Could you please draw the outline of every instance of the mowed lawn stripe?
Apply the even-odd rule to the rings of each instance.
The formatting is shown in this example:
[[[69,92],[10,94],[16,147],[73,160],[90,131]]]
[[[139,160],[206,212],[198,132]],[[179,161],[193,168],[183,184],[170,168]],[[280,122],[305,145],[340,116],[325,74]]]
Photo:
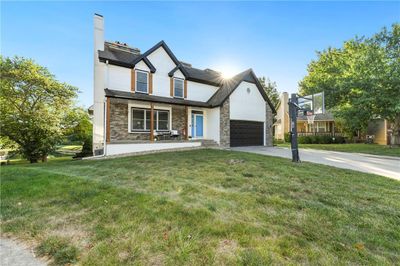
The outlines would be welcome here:
[[[307,263],[334,264],[341,263],[370,264],[392,264],[400,261],[400,182],[378,176],[309,163],[295,164],[285,159],[245,153],[214,150],[198,150],[192,151],[164,153],[104,160],[57,162],[45,164],[9,166],[1,168],[2,218],[2,232],[24,239],[37,241],[37,253],[51,255],[58,264],[79,262],[85,265],[102,264],[189,264],[193,265],[216,264],[236,264],[257,265],[269,263]]]

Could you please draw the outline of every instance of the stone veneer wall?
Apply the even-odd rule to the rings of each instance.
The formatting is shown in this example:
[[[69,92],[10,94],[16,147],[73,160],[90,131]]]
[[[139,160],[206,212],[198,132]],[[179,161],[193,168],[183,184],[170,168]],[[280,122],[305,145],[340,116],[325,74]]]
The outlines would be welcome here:
[[[182,136],[183,139],[183,130],[185,127],[185,114],[186,116],[185,107],[183,106],[172,106],[172,130],[178,130],[178,131]]]
[[[128,100],[112,98],[110,100],[110,139],[111,143],[115,142],[114,143],[126,141],[135,141],[146,140],[148,141],[150,137],[150,133],[128,133]]]
[[[266,146],[272,147],[273,145],[273,113],[271,108],[269,104],[267,102],[266,105],[266,142]]]
[[[225,102],[224,102],[220,108],[220,146],[225,147],[230,147],[230,124],[229,97],[228,98]]]
[[[141,142],[150,140],[150,133],[128,133],[128,100],[111,98],[110,101],[110,139],[111,143],[132,142],[136,141]],[[185,126],[185,107],[181,106],[172,106],[172,125],[172,130],[178,130],[181,135],[182,131]]]

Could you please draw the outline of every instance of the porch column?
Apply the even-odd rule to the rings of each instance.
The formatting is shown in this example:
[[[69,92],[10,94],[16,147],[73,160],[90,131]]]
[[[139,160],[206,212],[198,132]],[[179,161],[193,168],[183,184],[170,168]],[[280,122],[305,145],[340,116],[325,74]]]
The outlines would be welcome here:
[[[188,125],[188,106],[185,106],[185,126],[184,124],[185,128],[185,132],[184,139],[187,140],[188,140],[188,130],[189,132]]]
[[[150,117],[151,115],[150,120],[150,141],[153,142],[154,140],[154,105],[152,102],[150,105]]]

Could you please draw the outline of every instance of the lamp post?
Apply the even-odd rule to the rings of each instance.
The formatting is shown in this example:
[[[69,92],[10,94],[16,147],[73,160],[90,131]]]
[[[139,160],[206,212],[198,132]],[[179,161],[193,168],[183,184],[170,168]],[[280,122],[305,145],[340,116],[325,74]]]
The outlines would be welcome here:
[[[292,158],[292,162],[300,162],[298,147],[297,136],[297,113],[300,108],[299,109],[298,102],[298,98],[296,94],[291,94],[291,97],[288,104],[289,104],[289,108],[290,126],[291,132],[290,130],[291,138],[291,144]]]

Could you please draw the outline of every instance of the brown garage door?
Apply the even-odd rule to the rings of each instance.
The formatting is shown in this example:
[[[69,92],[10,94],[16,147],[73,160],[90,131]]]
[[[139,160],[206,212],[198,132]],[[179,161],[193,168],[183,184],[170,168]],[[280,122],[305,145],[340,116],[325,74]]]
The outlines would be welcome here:
[[[263,122],[259,122],[239,120],[230,120],[230,147],[245,146],[256,146],[263,145],[263,138],[264,124]]]

